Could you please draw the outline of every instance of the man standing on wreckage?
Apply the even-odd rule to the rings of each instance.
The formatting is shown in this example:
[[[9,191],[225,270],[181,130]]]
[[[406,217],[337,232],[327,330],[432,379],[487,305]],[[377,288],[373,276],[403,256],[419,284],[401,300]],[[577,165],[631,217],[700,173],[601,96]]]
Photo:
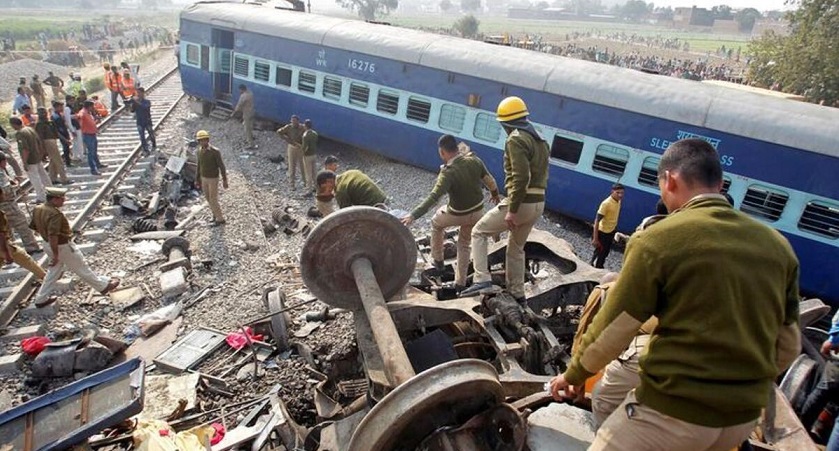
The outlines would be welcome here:
[[[650,338],[646,353],[640,359],[640,384],[602,424],[589,450],[676,451],[731,450],[747,439],[772,394],[774,380],[797,356],[801,347],[798,323],[799,289],[799,263],[789,243],[780,233],[734,209],[719,192],[722,184],[722,171],[716,150],[704,140],[688,139],[673,143],[663,154],[658,169],[659,187],[669,215],[651,228],[634,234],[627,246],[620,278],[611,290],[608,300],[593,320],[567,370],[551,380],[550,387],[554,399],[574,395],[572,386],[579,385],[618,356],[637,333],[640,325],[654,314],[660,321]]]

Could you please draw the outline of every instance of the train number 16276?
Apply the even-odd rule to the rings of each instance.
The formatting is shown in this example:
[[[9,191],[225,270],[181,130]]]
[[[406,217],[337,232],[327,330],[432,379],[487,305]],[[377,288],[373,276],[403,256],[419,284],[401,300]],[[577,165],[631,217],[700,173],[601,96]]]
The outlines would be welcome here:
[[[357,59],[350,58],[348,61],[348,67],[354,70],[365,72],[374,73],[375,71],[375,64],[368,61]]]

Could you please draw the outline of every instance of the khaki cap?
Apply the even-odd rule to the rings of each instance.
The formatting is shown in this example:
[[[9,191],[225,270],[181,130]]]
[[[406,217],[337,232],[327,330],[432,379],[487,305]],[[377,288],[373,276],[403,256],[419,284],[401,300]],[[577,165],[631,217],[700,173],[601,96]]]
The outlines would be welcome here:
[[[46,191],[46,196],[49,197],[65,197],[68,189],[53,187],[47,187],[45,191]]]

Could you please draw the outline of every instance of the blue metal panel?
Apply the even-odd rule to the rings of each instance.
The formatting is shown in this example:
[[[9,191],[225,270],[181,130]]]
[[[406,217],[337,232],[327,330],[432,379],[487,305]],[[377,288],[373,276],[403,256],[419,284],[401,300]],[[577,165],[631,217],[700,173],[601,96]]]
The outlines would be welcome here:
[[[184,92],[189,95],[201,98],[207,100],[213,100],[213,84],[212,75],[199,69],[187,66],[182,64],[180,67],[181,76]]]

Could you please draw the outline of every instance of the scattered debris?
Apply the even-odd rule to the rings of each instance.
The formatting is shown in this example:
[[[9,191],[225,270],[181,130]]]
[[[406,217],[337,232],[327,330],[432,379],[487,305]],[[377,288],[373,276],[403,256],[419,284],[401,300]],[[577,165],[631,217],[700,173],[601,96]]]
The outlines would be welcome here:
[[[191,331],[185,336],[153,360],[158,368],[165,371],[177,374],[181,373],[189,369],[206,358],[224,344],[226,335],[220,331],[202,327]]]

